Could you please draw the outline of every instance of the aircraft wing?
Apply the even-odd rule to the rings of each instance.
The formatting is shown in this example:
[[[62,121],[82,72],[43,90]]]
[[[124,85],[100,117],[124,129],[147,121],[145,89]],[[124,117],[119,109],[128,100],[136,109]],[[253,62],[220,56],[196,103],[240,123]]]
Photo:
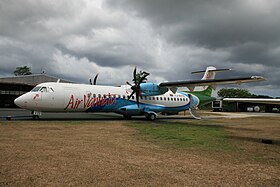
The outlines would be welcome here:
[[[220,79],[202,80],[184,81],[165,82],[159,83],[159,86],[162,87],[167,87],[171,88],[178,87],[188,87],[190,90],[196,86],[206,86],[213,85],[232,84],[238,84],[252,82],[256,82],[265,80],[263,77],[259,76],[250,76],[250,77],[232,78],[224,79]]]
[[[266,104],[273,104],[280,105],[280,99],[276,99],[264,98],[224,98],[223,101],[234,102],[242,102],[251,103]]]

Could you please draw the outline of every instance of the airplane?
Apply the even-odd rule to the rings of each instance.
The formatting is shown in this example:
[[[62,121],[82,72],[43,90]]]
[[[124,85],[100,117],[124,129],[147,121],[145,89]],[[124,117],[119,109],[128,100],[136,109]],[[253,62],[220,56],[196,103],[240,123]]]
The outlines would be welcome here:
[[[138,116],[143,115],[148,119],[154,121],[157,117],[157,113],[163,112],[169,114],[175,114],[181,111],[189,110],[192,116],[197,119],[201,118],[195,114],[195,109],[199,106],[212,102],[215,98],[210,96],[215,85],[226,84],[238,84],[250,82],[262,81],[265,79],[260,76],[254,76],[223,79],[215,79],[216,72],[225,71],[230,69],[217,69],[210,65],[205,71],[198,71],[192,73],[204,73],[204,77],[200,80],[165,82],[158,83],[145,81],[149,73],[145,72],[137,79],[137,71],[136,66],[133,72],[133,80],[134,84],[129,83],[119,86],[112,86],[96,85],[96,78],[92,84],[81,84],[53,82],[48,82],[39,84],[33,88],[30,92],[24,94],[15,99],[14,103],[21,108],[31,110],[34,119],[39,119],[41,112],[112,112],[123,115],[125,119],[129,119],[133,116]],[[187,87],[190,91],[178,91],[178,87]],[[193,90],[198,86],[202,87],[202,90],[198,91]]]

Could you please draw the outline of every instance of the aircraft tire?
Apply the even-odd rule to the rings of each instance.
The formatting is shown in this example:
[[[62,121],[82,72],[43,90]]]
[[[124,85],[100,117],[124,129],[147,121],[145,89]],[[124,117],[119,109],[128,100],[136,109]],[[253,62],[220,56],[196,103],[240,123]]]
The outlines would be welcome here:
[[[32,116],[33,120],[39,120],[40,119],[39,115],[34,115]]]
[[[147,114],[146,117],[147,119],[152,121],[156,120],[156,115],[153,113],[149,113],[151,114]]]

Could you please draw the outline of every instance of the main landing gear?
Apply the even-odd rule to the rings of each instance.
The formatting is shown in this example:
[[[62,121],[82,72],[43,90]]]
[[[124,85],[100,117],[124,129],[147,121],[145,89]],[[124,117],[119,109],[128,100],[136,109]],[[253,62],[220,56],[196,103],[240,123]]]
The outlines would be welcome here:
[[[151,121],[157,120],[156,119],[157,115],[154,113],[148,113],[145,115],[146,119],[147,119]]]
[[[156,120],[157,116],[156,113],[146,113],[145,115],[146,119],[152,121]],[[129,115],[125,114],[124,116],[123,114],[124,119],[128,120],[131,119],[131,115]]]

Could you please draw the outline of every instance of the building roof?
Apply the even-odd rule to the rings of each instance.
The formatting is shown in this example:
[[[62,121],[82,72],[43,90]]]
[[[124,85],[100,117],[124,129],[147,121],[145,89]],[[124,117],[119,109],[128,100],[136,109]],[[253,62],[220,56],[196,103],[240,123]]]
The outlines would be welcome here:
[[[10,77],[6,77],[0,78],[0,83],[20,84],[28,85],[33,86],[34,86],[41,83],[48,82],[57,82],[57,81],[59,78],[52,76],[44,74],[33,74],[31,75],[18,76]],[[73,82],[66,80],[60,79],[60,82],[70,83],[74,83]]]

